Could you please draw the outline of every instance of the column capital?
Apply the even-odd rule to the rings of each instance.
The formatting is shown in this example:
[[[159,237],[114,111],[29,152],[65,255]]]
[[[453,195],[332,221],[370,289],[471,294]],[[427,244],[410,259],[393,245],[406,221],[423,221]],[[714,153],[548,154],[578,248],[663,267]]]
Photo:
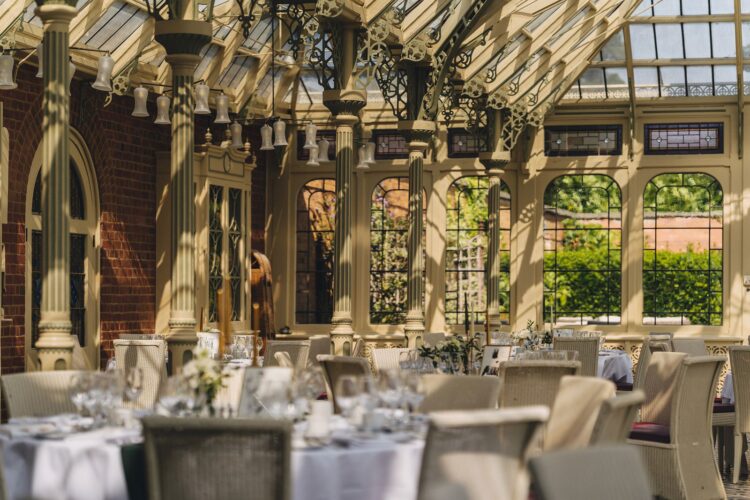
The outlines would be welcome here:
[[[54,30],[59,31],[54,25],[59,24],[63,25],[64,28],[67,28],[72,20],[76,15],[77,11],[74,5],[70,5],[66,3],[38,3],[38,6],[35,10],[35,14],[42,20],[45,25]]]
[[[479,156],[480,163],[482,164],[489,175],[501,176],[504,172],[510,162],[510,151],[493,151],[495,152],[480,153]]]
[[[357,90],[323,90],[323,103],[331,112],[336,120],[345,123],[355,123],[359,120],[358,116],[359,112],[366,104],[366,95],[363,91]]]
[[[168,55],[187,55],[198,56],[203,47],[211,41],[212,37],[212,28],[211,23],[206,21],[184,20],[164,20],[155,22],[155,40],[164,47]]]
[[[421,120],[408,120],[406,121],[399,121],[398,129],[405,139],[410,151],[423,152],[429,145],[431,139],[435,133],[436,129],[435,123],[431,121]]]

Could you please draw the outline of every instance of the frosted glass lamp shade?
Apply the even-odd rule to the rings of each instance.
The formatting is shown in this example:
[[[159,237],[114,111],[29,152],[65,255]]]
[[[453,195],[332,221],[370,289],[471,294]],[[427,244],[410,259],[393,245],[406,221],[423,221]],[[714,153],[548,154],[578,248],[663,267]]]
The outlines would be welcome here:
[[[319,150],[319,146],[316,144],[309,149],[310,153],[310,157],[308,161],[306,163],[307,166],[319,166],[320,164],[318,161]]]
[[[112,92],[111,79],[112,81],[112,74],[114,66],[114,60],[108,53],[99,58],[98,63],[97,76],[95,82],[91,84],[94,89],[106,92]]]
[[[209,107],[209,101],[210,87],[204,83],[200,83],[195,86],[195,106],[194,113],[197,115],[208,115],[212,112]]]
[[[356,167],[357,170],[366,170],[370,168],[368,163],[366,162],[367,148],[365,144],[361,144],[358,149],[358,154],[359,162]]]
[[[149,113],[147,107],[147,103],[149,91],[145,87],[140,86],[133,90],[134,100],[134,108],[131,116],[138,117],[148,117]]]
[[[273,130],[268,124],[264,124],[260,129],[261,138],[262,142],[260,149],[261,151],[265,151],[274,150],[274,148],[272,140]]]
[[[216,124],[227,124],[231,123],[228,113],[229,103],[229,97],[222,93],[216,99],[216,118],[214,122]]]
[[[273,145],[277,147],[285,147],[289,145],[286,139],[286,125],[284,121],[279,119],[273,123],[274,139]]]
[[[171,102],[170,98],[164,95],[160,95],[156,100],[157,110],[157,115],[154,124],[167,125],[172,124],[169,116],[169,110]]]
[[[38,61],[38,70],[36,76],[38,78],[43,78],[43,54],[44,46],[42,42],[41,42],[37,45],[36,49]]]
[[[318,143],[318,163],[327,163],[331,161],[329,158],[329,151],[330,143],[327,139],[323,138]]]
[[[306,125],[305,132],[305,139],[306,137],[305,143],[303,147],[305,149],[311,149],[317,146],[316,135],[317,137],[317,127],[314,123],[310,123]]]
[[[6,54],[2,54],[0,57],[0,90],[11,90],[17,88],[17,85],[13,78],[14,59],[12,55]]]
[[[366,145],[366,149],[365,162],[368,164],[375,164],[375,156],[376,144],[373,142],[367,142]]]
[[[243,129],[242,125],[235,121],[230,125],[231,139],[231,148],[236,149],[240,149],[243,147],[242,136]]]

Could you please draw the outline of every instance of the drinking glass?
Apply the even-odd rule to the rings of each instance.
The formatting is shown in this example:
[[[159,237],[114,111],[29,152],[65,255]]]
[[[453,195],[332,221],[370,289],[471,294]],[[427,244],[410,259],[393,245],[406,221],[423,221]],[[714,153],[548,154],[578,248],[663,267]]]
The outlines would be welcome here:
[[[404,400],[409,411],[413,413],[417,411],[425,396],[425,390],[422,376],[416,373],[410,373],[404,376]]]
[[[142,393],[144,380],[143,370],[139,367],[131,367],[126,370],[125,377],[125,384],[124,399],[128,402],[135,402]]]
[[[410,351],[403,351],[399,353],[399,366],[402,371],[406,371],[412,368],[410,355]]]
[[[400,407],[403,401],[403,384],[399,371],[390,369],[392,370],[381,370],[378,381],[378,390],[380,399],[387,408],[396,409]]]
[[[84,416],[87,407],[87,403],[90,398],[90,393],[92,386],[92,378],[90,374],[86,372],[80,372],[72,377],[69,392],[71,401],[74,405],[79,415]]]
[[[289,408],[290,394],[289,396],[290,385],[284,381],[272,380],[265,383],[259,392],[258,399],[271,418],[278,419],[285,417]]]
[[[339,407],[344,417],[350,418],[352,409],[356,406],[358,398],[359,398],[362,392],[362,385],[361,378],[353,375],[346,375],[339,378],[336,384],[336,390],[335,397],[336,403]]]
[[[188,381],[184,376],[176,375],[167,379],[162,395],[158,402],[158,408],[171,416],[187,416],[192,412],[194,401],[193,394]]]

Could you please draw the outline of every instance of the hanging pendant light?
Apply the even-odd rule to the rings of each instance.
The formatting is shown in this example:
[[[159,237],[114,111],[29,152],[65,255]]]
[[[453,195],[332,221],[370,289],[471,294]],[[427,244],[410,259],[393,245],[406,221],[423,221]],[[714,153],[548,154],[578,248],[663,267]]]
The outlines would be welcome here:
[[[273,123],[274,137],[274,141],[273,145],[276,147],[284,147],[289,145],[286,139],[286,125],[284,121],[279,119]]]
[[[317,126],[312,123],[308,123],[305,128],[305,133],[306,139],[305,143],[303,147],[305,149],[309,149],[317,147],[316,137],[317,135]]]
[[[0,90],[11,90],[17,88],[17,85],[13,78],[13,72],[14,60],[12,55],[8,54],[2,54],[0,57]]]
[[[134,100],[134,107],[133,112],[130,114],[135,117],[148,117],[149,113],[147,107],[147,103],[149,91],[144,86],[140,86],[133,90]]]
[[[260,131],[262,142],[260,149],[261,151],[265,151],[274,150],[274,147],[272,142],[272,138],[273,130],[268,124],[264,124],[260,129]]]
[[[240,149],[243,147],[242,136],[243,126],[236,121],[235,121],[230,125],[231,137],[231,148],[236,149]]]
[[[197,115],[208,115],[212,112],[209,107],[209,101],[210,87],[204,83],[200,83],[195,85],[195,96],[196,102],[194,112]]]
[[[69,71],[68,92],[68,96],[71,96],[71,89],[72,83],[76,69],[77,69],[75,65],[70,58],[69,63]]]
[[[170,98],[162,94],[156,100],[157,110],[157,114],[154,123],[161,125],[168,125],[172,123],[169,116]]]
[[[370,141],[366,143],[366,149],[365,162],[370,165],[375,164],[376,160],[375,161],[375,156],[376,144]]]
[[[318,143],[318,163],[328,163],[332,160],[329,159],[329,151],[330,143],[327,139],[323,138]]]
[[[43,42],[40,42],[37,46],[36,50],[38,59],[38,71],[36,75],[37,78],[43,78],[43,54],[44,46]]]
[[[222,93],[216,98],[216,118],[214,122],[216,124],[227,124],[231,123],[228,113],[229,103],[229,97]]]
[[[92,85],[93,88],[104,92],[112,92],[111,79],[112,81],[112,74],[114,66],[114,59],[107,53],[99,58],[98,63],[96,80]]]
[[[366,161],[367,152],[367,148],[366,144],[361,144],[358,149],[358,154],[359,162],[356,167],[357,170],[366,170],[370,168],[368,163]]]
[[[307,166],[319,166],[320,164],[318,160],[319,152],[319,146],[316,144],[309,148],[309,153],[310,157],[308,161],[306,163]]]

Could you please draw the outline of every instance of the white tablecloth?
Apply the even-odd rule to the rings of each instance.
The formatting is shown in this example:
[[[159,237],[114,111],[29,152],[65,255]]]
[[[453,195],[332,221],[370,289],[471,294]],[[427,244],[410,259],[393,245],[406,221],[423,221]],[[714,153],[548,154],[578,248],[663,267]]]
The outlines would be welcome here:
[[[616,382],[633,384],[632,362],[629,356],[625,352],[617,350],[603,350],[599,352],[597,376]]]
[[[733,378],[732,373],[728,372],[725,379],[721,394],[722,399],[728,401],[733,404],[734,402],[734,397]]]
[[[63,439],[43,439],[32,437],[0,437],[0,450],[3,456],[5,480],[10,500],[33,498],[37,500],[127,500],[128,496],[120,445],[115,440],[138,437],[134,432],[121,429],[102,429],[93,432],[77,434]],[[353,445],[349,448],[326,447],[318,449],[295,449],[292,453],[292,491],[294,500],[412,500],[416,498],[424,441],[397,443],[382,439]],[[253,497],[249,491],[248,500]]]

